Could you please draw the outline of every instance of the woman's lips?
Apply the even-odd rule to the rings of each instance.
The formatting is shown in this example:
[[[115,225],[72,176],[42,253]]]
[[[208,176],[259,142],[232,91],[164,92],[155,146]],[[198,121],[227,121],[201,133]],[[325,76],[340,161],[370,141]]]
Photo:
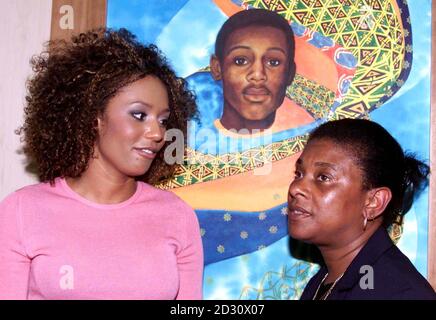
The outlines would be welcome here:
[[[307,210],[303,208],[298,206],[291,205],[289,206],[288,207],[288,218],[292,220],[297,220],[304,219],[311,216],[311,215]]]
[[[147,159],[151,159],[151,160],[155,158],[157,153],[156,151],[149,148],[134,148],[135,152],[141,156]]]

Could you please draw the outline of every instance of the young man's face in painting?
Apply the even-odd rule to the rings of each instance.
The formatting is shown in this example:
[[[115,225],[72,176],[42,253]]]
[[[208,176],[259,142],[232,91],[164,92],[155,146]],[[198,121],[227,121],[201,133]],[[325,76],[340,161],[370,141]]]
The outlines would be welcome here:
[[[227,39],[223,49],[224,54],[221,62],[215,55],[211,59],[211,71],[215,80],[222,80],[224,97],[224,111],[220,122],[228,129],[266,129],[271,126],[274,121],[276,111],[283,102],[287,87],[292,81],[295,74],[295,63],[291,61],[288,42],[283,31],[274,27],[264,26],[248,26],[234,31]]]

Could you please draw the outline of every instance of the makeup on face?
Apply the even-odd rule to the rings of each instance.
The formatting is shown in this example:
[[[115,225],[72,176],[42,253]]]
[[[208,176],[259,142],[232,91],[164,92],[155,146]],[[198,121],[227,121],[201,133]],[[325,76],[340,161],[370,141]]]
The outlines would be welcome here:
[[[146,172],[159,151],[165,143],[164,138],[166,127],[166,123],[170,114],[167,89],[161,80],[154,76],[147,76],[120,89],[117,93],[108,103],[103,116],[99,121],[99,138],[96,146],[102,162],[108,169],[117,174],[132,176],[139,176]]]

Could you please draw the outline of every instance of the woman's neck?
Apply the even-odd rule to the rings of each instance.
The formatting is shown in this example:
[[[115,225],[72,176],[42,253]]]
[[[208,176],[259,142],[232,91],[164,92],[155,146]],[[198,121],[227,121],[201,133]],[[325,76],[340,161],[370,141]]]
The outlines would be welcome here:
[[[341,276],[345,272],[352,262],[368,241],[369,239],[377,229],[379,225],[373,224],[363,232],[351,241],[345,242],[346,244],[342,246],[319,246],[324,261],[328,270],[328,275],[324,282],[325,283],[332,283]]]
[[[113,204],[125,201],[131,197],[135,192],[137,187],[135,179],[132,177],[115,175],[108,173],[95,159],[91,159],[88,169],[79,177],[75,178],[66,178],[66,181],[70,188],[83,197],[93,202],[101,204]]]

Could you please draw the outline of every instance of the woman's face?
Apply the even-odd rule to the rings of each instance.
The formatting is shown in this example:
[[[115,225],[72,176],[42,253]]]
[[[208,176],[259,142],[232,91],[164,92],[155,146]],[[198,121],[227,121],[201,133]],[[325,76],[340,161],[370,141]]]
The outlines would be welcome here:
[[[362,182],[362,171],[355,163],[349,152],[345,151],[342,147],[330,140],[321,139],[312,141],[306,146],[296,164],[295,178],[289,187],[288,198],[288,215],[289,233],[293,238],[321,246],[340,246],[352,240],[363,231],[363,214],[368,192],[363,189]]]
[[[97,161],[103,166],[104,172],[112,175],[124,177],[133,177],[142,175],[148,170],[157,153],[165,143],[164,136],[166,129],[166,123],[170,114],[167,89],[161,80],[153,76],[147,76],[120,89],[114,97],[110,99],[102,117],[98,119],[99,138],[96,143]]]

